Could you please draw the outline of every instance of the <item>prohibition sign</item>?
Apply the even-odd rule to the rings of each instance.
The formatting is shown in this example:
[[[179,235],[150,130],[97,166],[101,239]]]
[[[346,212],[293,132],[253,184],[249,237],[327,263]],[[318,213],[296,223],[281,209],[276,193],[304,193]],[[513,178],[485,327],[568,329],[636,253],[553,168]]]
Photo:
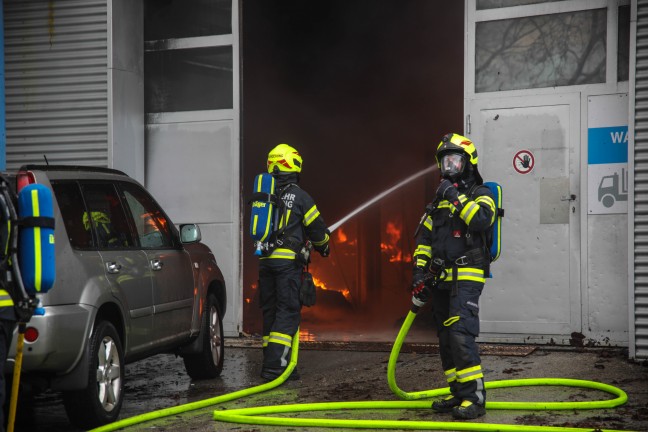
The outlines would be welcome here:
[[[526,174],[532,171],[535,164],[535,160],[534,156],[530,151],[526,150],[519,150],[515,155],[513,159],[513,166],[516,171],[521,174]]]

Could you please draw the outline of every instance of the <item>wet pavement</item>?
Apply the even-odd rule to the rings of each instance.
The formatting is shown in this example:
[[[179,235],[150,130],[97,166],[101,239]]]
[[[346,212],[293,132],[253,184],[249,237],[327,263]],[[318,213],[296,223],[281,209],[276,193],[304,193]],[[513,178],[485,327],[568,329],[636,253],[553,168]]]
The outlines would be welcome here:
[[[515,411],[489,410],[486,416],[475,422],[576,427],[648,431],[648,362],[639,363],[627,360],[627,353],[621,349],[481,345],[483,366],[487,380],[552,377],[594,380],[619,387],[628,394],[629,399],[626,405],[612,409],[551,411]],[[221,404],[128,427],[125,431],[285,431],[285,427],[245,425],[222,423],[212,420],[212,411],[221,409],[308,402],[396,400],[387,383],[386,374],[391,344],[354,342],[344,343],[324,343],[304,342],[301,347],[298,368],[303,379],[297,381],[289,381],[270,391]],[[222,376],[218,379],[192,382],[185,373],[182,360],[171,355],[160,355],[126,366],[126,395],[120,419],[156,410],[214,397],[263,383],[258,376],[261,357],[260,342],[255,338],[227,339],[225,363]],[[396,376],[399,387],[408,392],[445,387],[443,375],[435,344],[406,344],[399,359]],[[31,404],[31,411],[22,406],[17,422],[16,431],[41,431],[45,432],[76,431],[68,423],[60,397],[54,393],[37,396]],[[497,389],[489,391],[489,401],[574,401],[607,399],[612,396],[594,390],[560,387],[536,387],[532,388]],[[329,413],[303,413],[295,416],[407,420],[453,421],[448,415],[435,414],[429,410],[384,410]],[[316,431],[325,429],[290,427],[291,431]]]

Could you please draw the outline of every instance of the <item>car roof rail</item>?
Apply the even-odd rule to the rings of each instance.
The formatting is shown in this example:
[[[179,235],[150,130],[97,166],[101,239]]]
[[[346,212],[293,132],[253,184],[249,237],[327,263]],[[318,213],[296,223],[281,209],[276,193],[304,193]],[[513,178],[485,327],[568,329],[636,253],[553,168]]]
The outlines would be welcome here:
[[[90,166],[74,165],[46,165],[32,164],[22,165],[19,170],[30,170],[53,171],[70,171],[91,172],[95,172],[115,174],[127,176],[127,174],[119,170],[103,167]]]

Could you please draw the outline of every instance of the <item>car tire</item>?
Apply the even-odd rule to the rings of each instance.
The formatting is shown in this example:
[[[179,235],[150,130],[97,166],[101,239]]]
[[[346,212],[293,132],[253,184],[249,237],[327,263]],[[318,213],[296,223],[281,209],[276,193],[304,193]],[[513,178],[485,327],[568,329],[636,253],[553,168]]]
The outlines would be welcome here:
[[[201,352],[194,354],[185,354],[183,358],[187,374],[193,379],[209,379],[218,377],[222,373],[224,353],[224,342],[221,309],[217,300],[214,294],[208,294],[207,300],[202,319],[200,335]]]
[[[92,333],[89,345],[90,360],[88,381],[88,385],[84,390],[63,392],[63,400],[68,418],[73,425],[87,429],[113,422],[118,418],[124,396],[123,380],[124,372],[124,354],[120,339],[114,325],[107,321],[100,321]]]

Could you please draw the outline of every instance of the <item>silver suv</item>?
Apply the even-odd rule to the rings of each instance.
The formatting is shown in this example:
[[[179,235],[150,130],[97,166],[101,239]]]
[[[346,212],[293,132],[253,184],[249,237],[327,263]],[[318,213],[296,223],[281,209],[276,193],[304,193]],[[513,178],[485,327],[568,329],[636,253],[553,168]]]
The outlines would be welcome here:
[[[224,346],[222,320],[226,304],[226,291],[222,274],[210,249],[201,242],[199,226],[185,223],[177,229],[151,195],[138,183],[122,172],[103,168],[29,165],[22,168],[15,178],[18,185],[36,182],[53,190],[56,246],[56,281],[49,293],[39,295],[44,314],[32,317],[26,331],[21,381],[33,388],[61,391],[68,418],[76,426],[89,428],[116,421],[124,398],[124,364],[164,352],[173,352],[183,357],[187,373],[193,379],[217,377],[222,371]],[[16,343],[15,336],[7,369],[11,373]]]

